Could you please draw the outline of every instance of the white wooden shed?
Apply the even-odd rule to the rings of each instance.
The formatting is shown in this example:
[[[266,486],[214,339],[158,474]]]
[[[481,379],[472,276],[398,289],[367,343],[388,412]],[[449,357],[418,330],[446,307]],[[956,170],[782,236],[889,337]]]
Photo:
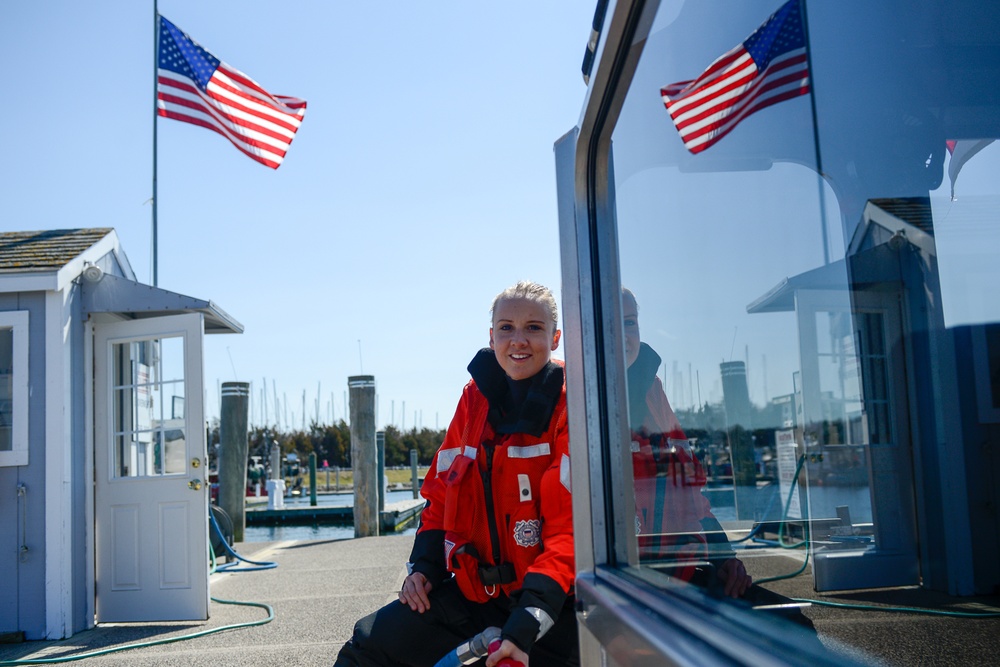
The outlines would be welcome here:
[[[60,639],[104,621],[189,620],[208,618],[208,509],[202,354],[204,333],[242,333],[242,326],[214,304],[138,282],[112,228],[0,233],[0,574],[0,635],[19,634],[28,639]]]

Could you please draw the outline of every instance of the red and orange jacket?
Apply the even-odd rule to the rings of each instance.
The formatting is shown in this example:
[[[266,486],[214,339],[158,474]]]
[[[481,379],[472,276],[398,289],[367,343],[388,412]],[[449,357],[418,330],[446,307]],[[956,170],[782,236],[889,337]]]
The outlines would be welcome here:
[[[732,551],[702,489],[706,483],[706,475],[667,399],[660,380],[655,375],[661,359],[646,343],[641,343],[639,356],[629,369],[629,382],[631,441],[636,509],[636,527],[640,559],[687,561],[732,557]],[[686,579],[692,573],[682,568],[677,574]]]
[[[490,349],[481,351],[469,366],[473,379],[467,384],[444,441],[435,456],[420,492],[426,501],[410,558],[412,571],[422,573],[435,585],[452,574],[466,599],[482,603],[508,596],[514,601],[514,611],[503,632],[525,650],[530,650],[540,624],[517,613],[519,609],[541,609],[554,621],[572,591],[575,574],[566,403],[563,366],[550,362],[531,382],[517,413],[504,411],[509,390],[506,377]]]

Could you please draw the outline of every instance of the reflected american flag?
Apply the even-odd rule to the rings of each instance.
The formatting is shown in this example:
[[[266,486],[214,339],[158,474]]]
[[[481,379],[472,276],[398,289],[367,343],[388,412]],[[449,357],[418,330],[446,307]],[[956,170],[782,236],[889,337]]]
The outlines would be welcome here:
[[[696,154],[713,145],[734,129],[744,118],[765,107],[808,93],[810,89],[809,72],[803,21],[799,0],[789,0],[743,42],[717,59],[696,79],[674,83],[661,88],[662,99],[687,149]]]

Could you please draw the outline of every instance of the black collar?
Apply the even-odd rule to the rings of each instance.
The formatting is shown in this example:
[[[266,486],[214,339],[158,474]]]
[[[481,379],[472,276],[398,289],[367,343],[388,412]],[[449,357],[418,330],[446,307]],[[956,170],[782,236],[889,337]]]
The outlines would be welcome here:
[[[533,377],[524,399],[519,406],[512,406],[508,377],[496,359],[494,351],[483,347],[470,362],[468,369],[479,390],[486,398],[489,404],[488,420],[498,433],[526,433],[538,438],[548,429],[553,413],[561,395],[564,382],[564,367],[550,361]]]

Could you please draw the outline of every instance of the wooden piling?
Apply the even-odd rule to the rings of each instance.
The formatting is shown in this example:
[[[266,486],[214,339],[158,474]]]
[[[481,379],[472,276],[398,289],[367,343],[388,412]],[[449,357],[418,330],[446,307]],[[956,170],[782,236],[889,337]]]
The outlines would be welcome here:
[[[232,521],[234,542],[243,542],[245,527],[245,503],[247,480],[249,382],[224,382],[221,386],[219,471],[219,487],[218,504],[229,516]]]
[[[379,531],[377,451],[375,424],[375,379],[372,375],[349,376],[351,451],[352,465],[354,476],[354,524],[356,537],[378,536]]]

